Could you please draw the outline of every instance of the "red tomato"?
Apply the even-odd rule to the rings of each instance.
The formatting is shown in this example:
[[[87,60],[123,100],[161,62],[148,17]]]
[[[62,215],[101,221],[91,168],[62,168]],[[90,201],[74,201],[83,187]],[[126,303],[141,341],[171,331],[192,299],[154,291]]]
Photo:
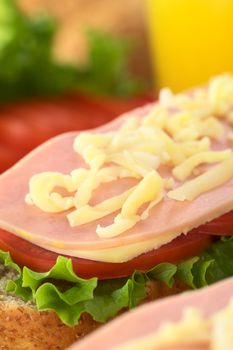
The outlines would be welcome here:
[[[5,148],[4,153],[0,148],[0,171],[5,170],[16,162],[21,157],[43,142],[52,137],[64,132],[89,129],[99,126],[108,122],[122,113],[153,100],[151,96],[140,97],[128,100],[91,97],[80,95],[72,95],[56,99],[27,101],[1,107],[0,114],[0,136],[1,144]]]
[[[41,143],[52,137],[64,132],[75,130],[82,130],[96,127],[108,122],[120,114],[138,106],[144,103],[148,102],[149,98],[140,98],[129,100],[119,100],[100,98],[88,97],[80,95],[68,96],[59,99],[28,101],[2,107],[0,113],[0,138],[2,143],[17,149],[21,149],[28,152]]]
[[[80,100],[82,100],[85,104],[93,106],[93,110],[100,109],[104,112],[113,117],[119,116],[121,114],[127,112],[136,108],[155,101],[155,96],[151,95],[147,95],[133,98],[129,99],[120,99],[112,98],[96,97],[92,96],[80,95]]]
[[[228,212],[230,213],[225,214],[220,217],[215,219],[210,222],[200,226],[197,230],[197,231],[205,234],[216,235],[220,235],[229,236],[233,235],[233,211]]]
[[[67,112],[54,108],[45,109],[42,105],[39,109],[25,109],[23,114],[21,115],[19,111],[16,111],[15,115],[8,114],[0,118],[0,128],[1,142],[12,147],[19,148],[27,151],[28,152],[41,143],[58,134],[68,131],[77,129],[78,124],[74,117],[67,119]]]
[[[19,150],[10,148],[4,145],[0,145],[0,173],[1,173],[11,166],[15,163],[16,163],[19,158],[23,157],[24,153],[24,152]]]
[[[86,278],[97,277],[101,279],[106,279],[124,277],[131,275],[136,270],[145,271],[162,262],[176,262],[196,255],[209,246],[212,240],[211,236],[194,233],[196,234],[190,233],[191,234],[181,236],[158,249],[142,255],[124,263],[109,263],[99,262],[78,258],[72,258],[74,270],[81,277]],[[22,266],[27,266],[35,271],[48,271],[54,264],[58,255],[57,254],[44,249],[0,229],[0,249],[11,252],[11,255],[15,262]]]
[[[1,143],[6,145],[12,148],[26,150],[24,151],[28,151],[31,149],[31,145],[35,146],[37,141],[36,139],[34,131],[33,133],[30,127],[23,119],[19,118],[10,115],[6,117],[4,116],[3,115],[0,119],[0,135]]]

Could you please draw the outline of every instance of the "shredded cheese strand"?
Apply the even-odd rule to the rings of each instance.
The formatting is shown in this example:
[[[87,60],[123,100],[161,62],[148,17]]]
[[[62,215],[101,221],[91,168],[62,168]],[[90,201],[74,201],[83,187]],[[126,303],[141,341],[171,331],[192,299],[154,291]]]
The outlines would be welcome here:
[[[183,181],[187,179],[192,173],[195,168],[200,165],[204,163],[207,164],[215,163],[221,161],[222,161],[228,158],[232,155],[232,152],[229,148],[228,150],[217,152],[201,152],[194,155],[185,160],[184,162],[177,166],[172,170],[172,172],[175,178],[181,181]]]
[[[134,189],[134,187],[117,196],[112,197],[103,201],[92,207],[90,205],[86,205],[74,211],[67,215],[67,218],[72,228],[73,227],[78,226],[97,220],[102,218],[120,209],[126,200],[132,192]]]
[[[191,180],[185,183],[181,186],[173,190],[168,192],[167,195],[170,199],[173,199],[178,201],[182,201],[187,200],[192,201],[200,195],[217,187],[223,184],[229,180],[233,177],[233,156],[219,164],[206,172]]]
[[[26,198],[29,202],[29,200],[40,209],[45,212],[54,213],[62,212],[69,209],[74,206],[73,196],[63,197],[59,194],[54,194],[52,193],[57,186],[63,188],[69,192],[73,192],[77,189],[70,175],[64,175],[58,172],[45,172],[32,176],[29,182],[29,192],[30,196]]]

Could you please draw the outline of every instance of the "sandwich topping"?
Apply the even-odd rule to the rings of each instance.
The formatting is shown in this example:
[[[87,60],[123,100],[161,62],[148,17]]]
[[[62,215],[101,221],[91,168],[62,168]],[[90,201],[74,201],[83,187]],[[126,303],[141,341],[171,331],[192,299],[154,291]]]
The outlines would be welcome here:
[[[97,322],[103,322],[117,314],[120,310],[138,305],[147,295],[148,281],[161,281],[171,287],[177,278],[191,288],[200,287],[217,281],[232,274],[231,258],[233,249],[233,237],[224,237],[214,240],[213,235],[232,236],[233,198],[233,156],[232,152],[233,96],[233,76],[222,76],[212,80],[207,87],[196,89],[186,94],[173,95],[167,88],[161,92],[158,103],[135,110],[97,129],[81,133],[73,132],[60,135],[41,145],[1,176],[0,181],[0,250],[0,258],[6,266],[13,264],[20,277],[7,284],[7,291],[21,296],[27,300],[34,300],[39,310],[54,309],[66,324],[75,325],[81,314],[87,311]],[[67,290],[60,289],[55,280],[66,281]],[[14,259],[18,266],[11,261],[10,256]]]
[[[110,225],[104,227],[97,224],[96,229],[97,235],[102,238],[109,238],[120,235],[134,226],[137,222],[148,218],[150,210],[166,197],[179,201],[192,201],[203,193],[223,184],[233,177],[233,154],[230,148],[219,151],[215,149],[216,143],[222,139],[226,130],[225,123],[232,119],[233,82],[232,76],[223,76],[214,79],[206,89],[198,89],[189,95],[183,94],[175,96],[168,90],[162,90],[159,103],[143,118],[132,117],[125,121],[119,129],[105,133],[85,132],[79,134],[75,139],[73,145],[73,150],[79,154],[85,163],[85,167],[73,169],[69,175],[55,172],[44,172],[33,176],[29,182],[29,192],[26,197],[26,202],[34,205],[46,212],[64,212],[70,209],[74,210],[65,214],[71,227],[79,226],[99,219],[113,213],[119,211]],[[94,191],[104,183],[112,182],[124,178],[129,178],[138,182],[123,193],[113,196],[94,205],[90,204]],[[64,197],[59,193],[55,191],[55,187],[61,187],[72,194]],[[200,166],[218,163],[210,169],[200,169]],[[139,210],[146,203],[147,207],[143,211]],[[166,173],[163,168],[168,168]]]
[[[232,329],[233,323],[232,319],[233,315],[233,299],[228,304],[228,305],[208,318],[204,317],[200,309],[193,307],[188,307],[183,310],[183,316],[180,321],[172,323],[173,322],[164,322],[157,331],[146,337],[132,341],[125,345],[121,345],[120,347],[114,347],[114,350],[174,350],[178,349],[217,350],[222,350],[224,345],[224,349],[233,349],[233,340]]]
[[[63,134],[42,145],[2,176],[0,191],[0,227],[41,247],[60,254],[106,262],[121,263],[169,243],[183,233],[187,232],[228,212],[233,209],[233,179],[232,126],[233,76],[225,75],[213,79],[207,87],[196,89],[188,93],[174,95],[167,89],[161,91],[158,103],[129,113],[104,126],[89,132]]]

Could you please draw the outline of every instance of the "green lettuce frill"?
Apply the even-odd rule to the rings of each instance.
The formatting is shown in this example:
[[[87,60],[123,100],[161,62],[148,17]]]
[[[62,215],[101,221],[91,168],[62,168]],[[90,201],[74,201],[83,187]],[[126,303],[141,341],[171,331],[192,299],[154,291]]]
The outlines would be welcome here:
[[[222,237],[220,240],[213,244],[205,251],[200,256],[189,259],[178,264],[164,263],[157,265],[146,273],[135,271],[131,277],[101,281],[96,278],[87,279],[83,279],[77,276],[73,270],[71,259],[59,256],[56,263],[52,269],[45,273],[41,273],[35,272],[26,267],[22,269],[16,264],[12,260],[9,253],[0,251],[0,258],[6,267],[15,270],[18,276],[15,280],[8,281],[6,291],[22,298],[27,301],[29,300],[34,301],[39,310],[54,310],[63,322],[70,326],[77,324],[82,313],[89,313],[97,322],[104,322],[113,317],[121,310],[127,308],[132,308],[138,305],[147,295],[147,285],[150,280],[155,280],[164,282],[167,286],[172,287],[176,278],[180,280],[191,288],[199,288],[213,283],[233,275],[233,239]]]

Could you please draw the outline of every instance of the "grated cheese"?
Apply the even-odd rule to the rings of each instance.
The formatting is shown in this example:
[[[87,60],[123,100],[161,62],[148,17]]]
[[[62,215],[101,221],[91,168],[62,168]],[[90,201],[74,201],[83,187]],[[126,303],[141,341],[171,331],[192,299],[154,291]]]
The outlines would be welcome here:
[[[200,152],[205,151],[209,151],[210,149],[211,142],[209,137],[203,137],[203,138],[197,141],[187,141],[182,143],[181,146],[186,157],[188,157]]]
[[[179,348],[185,349],[198,348],[203,348],[211,350],[233,350],[233,335],[232,331],[233,325],[233,304],[232,300],[226,306],[208,317],[204,316],[199,308],[193,307],[186,307],[183,311],[181,319],[175,322],[163,322],[159,328],[148,335],[129,341],[122,345],[114,347],[114,350],[155,350]]]
[[[222,350],[223,345],[224,343],[224,349],[227,350],[231,350],[233,347],[233,335],[232,331],[233,327],[233,301],[232,298],[228,306],[224,309],[219,312],[213,317],[212,338],[210,344],[211,342],[211,349],[214,350]]]
[[[174,168],[172,172],[175,178],[181,181],[186,180],[193,172],[195,168],[201,164],[215,163],[221,161],[222,161],[232,156],[232,152],[230,149],[225,151],[215,152],[210,151],[206,152],[202,152],[195,154],[187,159],[179,165]]]
[[[96,231],[99,237],[102,238],[111,238],[117,236],[130,229],[140,220],[140,217],[136,215],[132,217],[128,218],[125,218],[120,214],[114,218],[114,223],[110,225],[105,227],[100,227],[102,226],[98,225]]]
[[[99,186],[99,180],[97,175],[98,173],[98,169],[94,169],[90,170],[87,176],[84,180],[80,185],[74,197],[74,204],[76,208],[80,208],[85,205],[88,204],[92,196],[92,192]]]
[[[232,141],[233,130],[225,130],[225,120],[232,128],[233,120],[233,75],[224,75],[212,79],[207,87],[196,89],[186,94],[182,93],[175,95],[168,89],[163,89],[159,96],[159,102],[152,107],[150,112],[143,117],[132,117],[125,119],[121,126],[118,130],[103,133],[87,132],[79,133],[73,144],[73,149],[82,159],[85,166],[74,170],[67,175],[56,172],[46,172],[34,175],[29,182],[29,192],[25,197],[26,205],[34,205],[46,212],[56,213],[71,210],[66,216],[69,224],[73,227],[92,222],[119,211],[112,224],[105,227],[97,226],[96,233],[102,238],[110,238],[121,234],[133,227],[140,221],[148,218],[151,209],[167,197],[175,201],[193,200],[203,193],[222,185],[233,176],[233,159],[232,150],[220,146],[221,151],[216,150],[215,144],[222,141],[225,133],[226,139]],[[104,200],[94,206],[89,205],[97,190],[103,183],[109,183],[122,178],[130,178],[134,180],[134,185],[126,191]],[[213,167],[206,170],[206,164],[218,163]],[[177,188],[177,181],[183,182]],[[140,212],[144,204],[144,211]],[[67,196],[62,194],[68,192]]]
[[[147,174],[135,188],[133,192],[130,195],[125,202],[122,207],[121,215],[125,218],[130,217],[135,215],[140,207],[145,203],[150,202],[157,199],[156,198],[160,195],[163,190],[163,181],[160,175],[156,171],[152,171]]]
[[[108,238],[113,237],[133,227],[140,220],[140,216],[138,215],[138,211],[142,205],[149,202],[150,204],[147,209],[142,213],[141,218],[146,219],[149,214],[149,210],[162,199],[163,181],[160,175],[156,171],[152,171],[147,174],[135,188],[125,201],[122,206],[121,213],[114,218],[114,223],[106,227],[97,226],[97,234],[102,238]]]
[[[166,125],[166,121],[169,116],[169,114],[167,110],[162,106],[158,104],[156,104],[152,109],[148,116],[144,117],[141,123],[143,126],[156,127],[156,128],[158,127],[164,129],[165,125]]]
[[[233,82],[232,75],[228,74],[224,74],[226,75],[219,76],[214,78],[210,81],[207,98],[210,105],[212,109],[212,111],[218,115],[222,115],[228,112],[228,111],[232,104],[233,98]]]
[[[110,156],[109,155],[108,161],[119,165],[129,170],[136,177],[140,176],[142,177],[146,175],[147,173],[153,169],[157,169],[159,165],[160,162],[158,157],[149,154],[144,152],[134,152],[124,151],[121,153],[117,153]]]
[[[179,187],[174,190],[168,192],[167,195],[170,198],[178,201],[182,201],[187,200],[192,201],[200,195],[217,187],[223,184],[229,180],[233,177],[233,156],[228,157],[230,158],[209,170],[193,179],[185,183]]]
[[[117,346],[112,350],[159,350],[167,348],[176,348],[180,347],[188,349],[188,346],[197,345],[208,344],[211,340],[211,320],[205,320],[202,314],[198,309],[189,307],[191,308],[184,309],[184,313],[181,319],[175,323],[171,322],[164,322],[157,331],[152,332],[152,334],[142,337],[136,340],[128,341],[125,345]]]
[[[74,201],[73,196],[63,197],[60,194],[53,192],[56,187],[60,187],[65,189],[69,192],[73,192],[77,189],[70,175],[64,175],[60,173],[56,172],[45,172],[32,176],[29,182],[29,196],[27,196],[27,201],[34,204],[40,209],[46,212],[52,213],[61,212],[69,209],[74,206]]]
[[[73,227],[85,224],[96,220],[104,217],[115,212],[116,211],[121,209],[123,204],[132,192],[134,188],[132,188],[119,195],[113,197],[109,199],[107,199],[100,203],[92,207],[89,205],[85,205],[67,215],[68,220],[71,226]]]

